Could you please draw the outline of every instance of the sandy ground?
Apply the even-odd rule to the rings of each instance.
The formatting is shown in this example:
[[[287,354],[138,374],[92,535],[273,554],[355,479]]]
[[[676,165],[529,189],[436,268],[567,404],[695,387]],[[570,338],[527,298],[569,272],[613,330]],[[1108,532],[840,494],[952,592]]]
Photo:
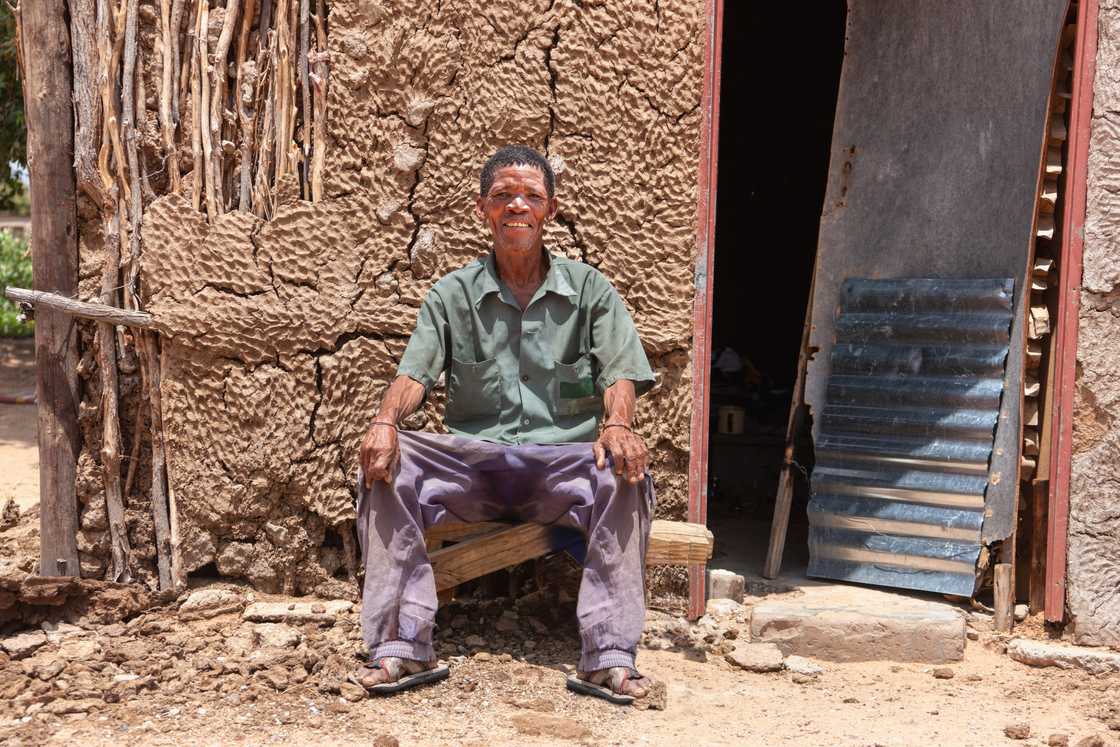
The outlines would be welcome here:
[[[125,620],[72,619],[79,627],[21,659],[0,652],[0,744],[331,744],[420,745],[633,744],[666,745],[919,745],[1066,744],[1050,735],[1065,735],[1070,746],[1120,745],[1120,677],[1028,668],[1005,657],[1002,640],[986,631],[975,632],[964,661],[935,673],[933,666],[879,662],[841,664],[822,662],[819,677],[801,677],[785,672],[758,674],[737,669],[703,642],[703,631],[675,622],[680,635],[665,637],[666,614],[657,614],[638,661],[644,672],[668,684],[668,708],[662,711],[621,708],[566,692],[562,682],[579,654],[570,595],[540,598],[533,606],[518,600],[461,601],[440,612],[439,652],[453,667],[445,682],[389,698],[360,699],[342,682],[362,651],[356,613],[342,613],[333,624],[280,625],[289,640],[281,649],[264,646],[261,627],[232,612],[201,620],[183,621],[177,610],[183,598]],[[34,406],[0,406],[0,501],[13,495],[24,509],[38,498]],[[0,340],[0,392],[29,394],[34,389],[29,343]],[[0,531],[0,554],[28,571],[33,567],[35,512],[25,512],[18,525]],[[1029,727],[1030,737],[1012,741],[1004,731],[1015,724]],[[225,583],[210,583],[249,598],[251,590]],[[505,633],[494,632],[502,616],[516,620]],[[16,632],[9,623],[0,638]]]
[[[12,497],[21,510],[27,509],[38,502],[39,470],[36,441],[37,435],[37,417],[35,404],[16,405],[0,404],[0,506]],[[11,339],[0,337],[0,395],[34,397],[35,391],[34,351],[32,338]]]

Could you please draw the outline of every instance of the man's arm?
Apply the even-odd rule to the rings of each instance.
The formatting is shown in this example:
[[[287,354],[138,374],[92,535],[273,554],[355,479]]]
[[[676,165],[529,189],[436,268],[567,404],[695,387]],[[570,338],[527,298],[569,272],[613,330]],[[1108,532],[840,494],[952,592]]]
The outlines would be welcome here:
[[[424,385],[408,376],[398,375],[390,385],[382,399],[378,413],[375,417],[360,447],[360,463],[366,489],[371,488],[375,480],[389,482],[399,457],[399,446],[397,426],[399,422],[417,410],[423,401],[425,392]]]
[[[592,445],[597,465],[600,469],[605,468],[607,452],[613,457],[616,475],[624,475],[630,484],[639,482],[648,467],[649,457],[647,448],[643,439],[631,430],[631,426],[636,406],[637,393],[634,382],[627,379],[619,379],[604,391],[604,404],[606,416],[599,439]]]

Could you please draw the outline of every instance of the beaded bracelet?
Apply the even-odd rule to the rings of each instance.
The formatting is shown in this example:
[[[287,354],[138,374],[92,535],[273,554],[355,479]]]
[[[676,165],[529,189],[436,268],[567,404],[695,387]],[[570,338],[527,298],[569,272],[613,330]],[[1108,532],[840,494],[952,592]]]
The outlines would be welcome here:
[[[602,426],[601,431],[611,428],[623,428],[629,432],[633,433],[632,429],[630,426],[623,424],[619,424],[609,424]]]
[[[392,428],[399,433],[400,429],[397,425],[389,422],[384,421],[380,421],[374,420],[370,425],[380,425],[387,426]]]

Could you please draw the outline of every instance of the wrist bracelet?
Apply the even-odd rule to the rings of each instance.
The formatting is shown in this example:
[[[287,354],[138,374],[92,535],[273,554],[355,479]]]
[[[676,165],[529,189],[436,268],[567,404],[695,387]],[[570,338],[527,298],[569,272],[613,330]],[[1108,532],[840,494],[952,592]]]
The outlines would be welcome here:
[[[632,433],[633,433],[632,429],[629,425],[621,424],[609,424],[602,426],[601,431],[611,428],[623,428]]]
[[[383,421],[373,420],[371,425],[381,425],[393,428],[393,429],[399,433],[399,427],[395,424],[389,422]]]

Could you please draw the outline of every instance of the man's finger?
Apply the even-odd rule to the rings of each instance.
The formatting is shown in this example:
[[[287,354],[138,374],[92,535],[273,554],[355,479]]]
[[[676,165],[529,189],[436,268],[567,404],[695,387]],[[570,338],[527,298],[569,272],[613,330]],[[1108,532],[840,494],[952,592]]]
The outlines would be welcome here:
[[[605,450],[601,441],[596,441],[593,445],[593,452],[596,463],[597,469],[604,469],[606,461],[605,456]]]

